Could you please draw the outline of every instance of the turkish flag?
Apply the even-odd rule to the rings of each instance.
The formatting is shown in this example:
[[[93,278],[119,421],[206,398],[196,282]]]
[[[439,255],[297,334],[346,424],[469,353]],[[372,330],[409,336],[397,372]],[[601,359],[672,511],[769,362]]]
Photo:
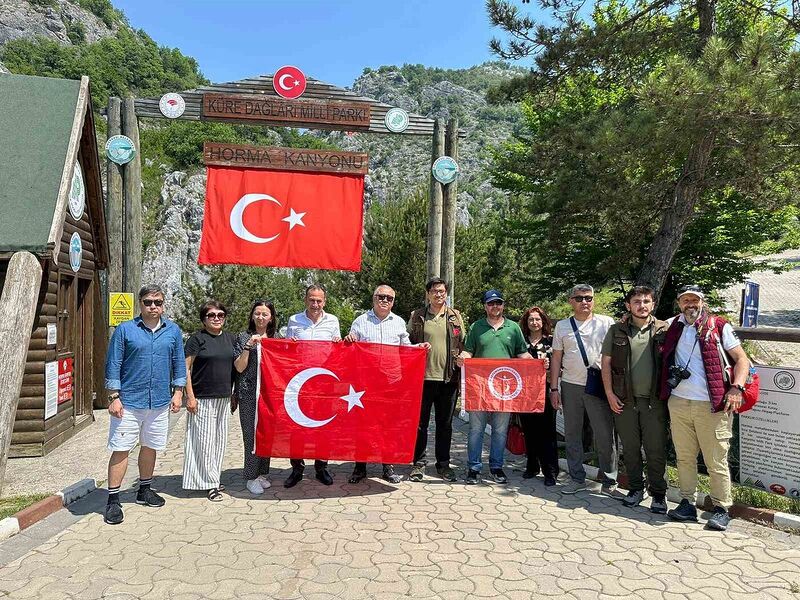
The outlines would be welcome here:
[[[238,264],[260,266],[311,268],[357,271],[361,268],[364,175],[292,172],[208,166],[207,183],[202,235],[198,264]]]
[[[544,412],[546,380],[545,361],[540,359],[465,359],[461,379],[462,397],[466,411],[514,412],[527,413]]]
[[[415,446],[427,353],[423,348],[358,342],[354,343],[266,339],[261,341],[258,401],[254,453],[259,456],[345,460],[381,463],[412,463]]]

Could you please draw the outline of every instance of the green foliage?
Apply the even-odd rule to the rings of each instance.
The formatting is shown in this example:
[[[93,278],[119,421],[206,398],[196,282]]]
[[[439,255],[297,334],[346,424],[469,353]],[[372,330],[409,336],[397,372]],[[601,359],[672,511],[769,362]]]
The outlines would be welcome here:
[[[397,71],[405,78],[409,85],[409,92],[416,94],[424,87],[447,81],[473,91],[484,92],[491,86],[508,80],[520,71],[501,61],[491,61],[466,69],[446,69],[426,66],[421,64],[405,64],[400,67],[393,65],[385,65],[378,68],[375,72],[382,73]],[[374,70],[367,68],[362,73],[367,74]]]
[[[108,27],[113,27],[114,25],[125,21],[123,14],[118,10],[114,8],[110,0],[78,0],[78,4],[101,19]]]
[[[85,40],[86,33],[84,24],[79,21],[67,21],[66,26],[67,36],[73,44],[82,44]]]

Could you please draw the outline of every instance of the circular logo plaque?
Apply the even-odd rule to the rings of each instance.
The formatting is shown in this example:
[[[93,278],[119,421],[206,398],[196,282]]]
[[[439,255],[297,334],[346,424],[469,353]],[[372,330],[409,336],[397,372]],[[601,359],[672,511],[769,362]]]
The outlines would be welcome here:
[[[795,385],[795,378],[790,372],[786,371],[780,371],[775,374],[773,381],[776,387],[783,391],[787,391],[792,389]]]
[[[273,76],[273,87],[276,93],[280,96],[287,99],[295,99],[301,96],[305,92],[306,86],[306,78],[303,72],[298,68],[290,65],[286,65],[277,70]]]
[[[82,170],[79,162],[76,162],[72,181],[70,188],[68,201],[69,211],[74,220],[80,220],[85,210],[85,185]]]
[[[70,265],[73,271],[76,272],[80,270],[82,259],[82,244],[80,236],[77,232],[72,234],[69,247],[69,255]]]
[[[166,117],[170,119],[178,118],[185,112],[185,101],[181,95],[177,93],[167,93],[160,98],[159,105],[160,112]]]
[[[432,168],[432,172],[435,179],[442,184],[448,184],[452,182],[457,178],[459,171],[458,165],[454,159],[448,156],[441,156],[434,161]]]
[[[385,117],[385,126],[392,132],[399,133],[407,129],[409,122],[409,115],[404,109],[395,107],[388,110]]]
[[[136,149],[133,142],[129,137],[122,135],[116,135],[109,138],[105,146],[107,157],[113,162],[120,165],[130,162],[136,156]]]

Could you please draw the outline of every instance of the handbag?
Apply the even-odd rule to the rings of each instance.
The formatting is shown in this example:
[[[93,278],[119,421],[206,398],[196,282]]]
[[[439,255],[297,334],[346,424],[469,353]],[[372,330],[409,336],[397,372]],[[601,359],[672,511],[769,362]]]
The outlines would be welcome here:
[[[506,448],[511,454],[518,455],[522,455],[526,454],[526,442],[523,430],[518,420],[518,417],[515,416],[509,425],[507,433]]]
[[[585,387],[585,393],[605,400],[607,399],[600,369],[589,365],[588,357],[580,335],[574,317],[570,317],[570,322],[583,362],[587,369],[587,379]]]

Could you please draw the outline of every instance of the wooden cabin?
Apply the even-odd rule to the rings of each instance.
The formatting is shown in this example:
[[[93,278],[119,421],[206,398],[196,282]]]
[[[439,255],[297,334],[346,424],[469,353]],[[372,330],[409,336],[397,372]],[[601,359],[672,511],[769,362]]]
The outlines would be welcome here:
[[[4,283],[9,259],[17,251],[28,251],[40,259],[43,274],[11,440],[10,457],[45,455],[93,421],[94,398],[103,399],[104,367],[108,328],[101,295],[101,275],[109,260],[100,166],[88,77],[79,81],[3,74],[0,78],[0,212],[0,289]],[[2,314],[0,319],[14,319],[14,315]]]

